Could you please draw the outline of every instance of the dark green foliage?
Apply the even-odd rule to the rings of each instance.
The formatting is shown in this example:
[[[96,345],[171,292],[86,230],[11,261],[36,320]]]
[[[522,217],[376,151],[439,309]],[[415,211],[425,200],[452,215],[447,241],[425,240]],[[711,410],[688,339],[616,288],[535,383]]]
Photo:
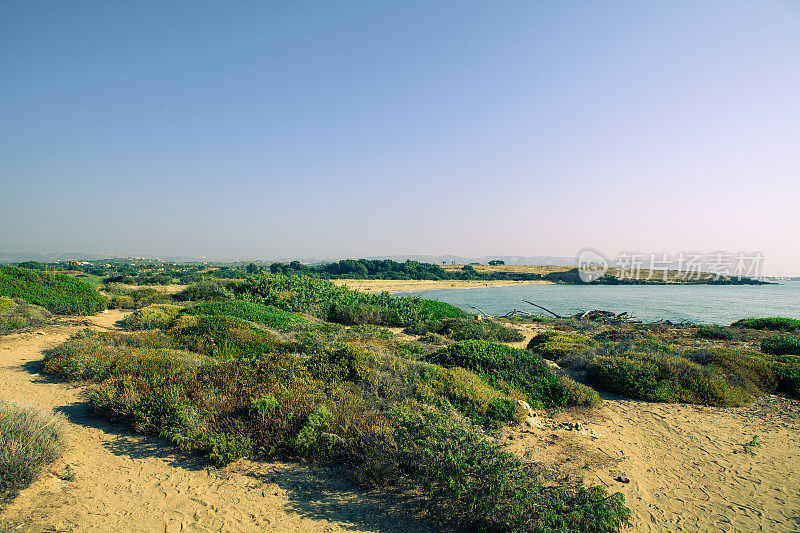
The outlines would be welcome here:
[[[739,406],[748,403],[752,398],[751,394],[742,386],[729,383],[713,369],[704,367],[686,358],[674,355],[642,353],[629,353],[624,355],[606,356],[598,356],[588,368],[588,377],[591,382],[608,391],[637,399],[665,402],[683,402],[722,406]]]
[[[229,300],[218,302],[206,302],[198,304],[186,309],[186,314],[217,316],[226,315],[257,323],[272,328],[279,330],[295,329],[309,323],[301,315],[284,311],[275,307],[242,300]]]
[[[570,354],[576,352],[580,352],[597,346],[597,342],[582,335],[578,334],[568,334],[555,331],[546,331],[532,337],[526,348],[536,353],[549,360],[557,360]]]
[[[225,315],[214,315],[208,316],[202,315],[197,317],[186,317],[193,319],[185,324],[172,330],[173,335],[180,341],[182,345],[193,351],[216,358],[245,358],[260,357],[262,354],[276,350],[280,342],[273,333],[254,327],[241,319]]]
[[[701,325],[697,327],[697,337],[709,339],[722,340],[733,340],[736,336],[734,331],[726,327],[714,324],[710,326],[705,326]]]
[[[777,330],[789,330],[800,329],[800,320],[796,319],[781,317],[767,317],[763,318],[752,318],[744,319],[734,322],[731,327],[756,329]]]
[[[6,266],[0,266],[0,296],[7,296],[13,298],[22,298],[30,303],[44,307],[54,314],[76,314],[85,315],[98,313],[106,308],[106,299],[102,297],[92,285],[74,277],[63,274],[55,274],[38,271]]]
[[[503,325],[495,321],[490,320],[458,319],[443,319],[441,320],[431,320],[419,322],[408,326],[404,331],[409,334],[422,335],[429,333],[435,333],[456,341],[474,339],[480,339],[501,342],[516,342],[524,340],[524,335],[517,330]]]
[[[262,273],[257,276],[249,278],[245,284],[237,289],[245,298],[292,312],[305,312],[322,319],[348,324],[373,324],[393,326],[405,326],[421,320],[432,319],[456,315],[464,316],[463,311],[442,302],[433,302],[416,298],[393,298],[387,293],[376,295],[369,295],[338,286],[329,281],[309,276],[288,276]]]
[[[469,340],[454,343],[432,354],[427,360],[445,366],[459,366],[476,372],[493,385],[507,386],[525,393],[532,404],[548,407],[558,407],[576,405],[596,405],[600,403],[600,399],[594,391],[549,368],[542,358],[525,350],[516,349],[500,344],[479,340]]]
[[[381,466],[373,469],[393,478],[409,489],[422,490],[424,495],[436,504],[430,507],[431,518],[440,524],[455,525],[477,531],[618,531],[630,522],[630,511],[624,507],[624,499],[621,494],[610,495],[602,488],[565,487],[557,484],[546,487],[538,481],[533,468],[489,441],[473,428],[457,423],[446,417],[431,413],[417,413],[404,416],[392,439],[381,446],[374,448],[368,458]]]
[[[761,351],[767,354],[780,355],[788,354],[795,355],[800,355],[800,335],[792,335],[794,336],[776,337],[770,337],[763,340],[761,344]]]
[[[185,289],[175,295],[175,299],[182,301],[224,300],[230,298],[231,295],[221,283],[213,280],[204,280],[199,282],[191,284]]]
[[[127,330],[143,330],[160,328],[163,329],[169,328],[177,318],[180,313],[182,308],[174,305],[162,304],[154,304],[137,310],[124,318],[123,322]]]
[[[488,263],[488,265],[493,266],[505,265],[505,262],[502,260],[490,260]]]

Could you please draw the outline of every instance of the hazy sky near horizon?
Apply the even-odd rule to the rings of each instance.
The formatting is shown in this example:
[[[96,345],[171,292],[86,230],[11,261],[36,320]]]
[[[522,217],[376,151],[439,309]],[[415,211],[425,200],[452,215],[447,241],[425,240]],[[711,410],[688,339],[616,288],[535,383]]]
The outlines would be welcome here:
[[[474,255],[573,255],[586,246],[605,252],[760,251],[768,274],[800,273],[800,2],[621,2],[328,2],[51,2],[6,0],[0,4],[0,250],[246,258],[357,256],[416,253]]]

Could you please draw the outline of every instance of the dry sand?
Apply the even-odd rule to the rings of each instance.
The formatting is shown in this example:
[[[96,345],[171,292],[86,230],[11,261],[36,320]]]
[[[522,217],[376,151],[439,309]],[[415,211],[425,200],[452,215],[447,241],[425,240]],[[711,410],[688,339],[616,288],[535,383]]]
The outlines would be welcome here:
[[[83,388],[56,382],[36,373],[36,362],[42,358],[42,351],[61,342],[79,327],[59,325],[37,330],[44,334],[26,333],[0,336],[0,398],[53,409],[68,417],[68,448],[63,458],[47,469],[42,478],[22,492],[0,516],[0,526],[6,524],[14,531],[293,531],[301,532],[372,531],[415,532],[429,529],[404,513],[392,500],[357,492],[337,470],[295,463],[241,461],[224,469],[211,468],[202,458],[186,456],[162,439],[137,435],[88,413],[82,394]],[[98,326],[110,328],[123,316],[118,310],[90,318]],[[64,480],[68,464],[77,478],[73,481]]]
[[[552,284],[552,282],[542,281],[517,281],[497,280],[493,281],[473,280],[366,280],[337,279],[332,280],[336,285],[343,286],[366,293],[380,293],[385,291],[390,293],[445,289],[460,289],[486,287],[516,285],[539,284]]]
[[[79,327],[59,324],[40,330],[43,334],[28,333],[0,336],[0,397],[62,411],[69,419],[69,447],[64,457],[46,471],[42,478],[20,494],[0,516],[0,522],[22,531],[424,531],[429,529],[408,515],[392,500],[356,491],[337,470],[301,464],[241,461],[224,469],[210,468],[201,458],[185,456],[161,439],[136,435],[89,414],[82,396],[82,388],[51,381],[36,373],[35,362],[42,358],[42,350],[59,343]],[[561,429],[516,427],[506,433],[510,450],[546,462],[554,461],[584,477],[587,484],[603,484],[613,491],[622,491],[634,515],[634,531],[800,531],[800,401],[770,395],[745,408],[727,409],[677,404],[659,404],[608,397],[598,412],[571,411],[555,415],[552,425],[582,421],[589,434]],[[96,327],[113,328],[123,314],[116,311],[90,318]],[[761,443],[749,452],[743,446],[756,435]],[[68,464],[77,476],[73,482],[62,479]]]

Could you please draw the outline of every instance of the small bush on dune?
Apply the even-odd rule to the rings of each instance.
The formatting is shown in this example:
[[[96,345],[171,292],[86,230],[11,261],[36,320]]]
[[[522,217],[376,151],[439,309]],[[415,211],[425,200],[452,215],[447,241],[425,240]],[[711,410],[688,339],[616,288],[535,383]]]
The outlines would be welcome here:
[[[614,393],[637,399],[665,402],[682,402],[721,406],[741,406],[752,400],[752,395],[740,386],[731,384],[713,370],[705,368],[683,357],[674,355],[635,353],[629,353],[624,355],[606,356],[598,356],[588,368],[588,377],[591,382],[604,389]]]
[[[191,350],[213,357],[230,358],[257,357],[264,353],[274,351],[280,343],[279,339],[273,333],[255,327],[240,319],[231,316],[222,315],[198,316],[195,325],[186,324],[180,328],[174,327],[171,331],[183,346]]]
[[[609,495],[603,488],[566,487],[555,479],[546,487],[537,480],[537,476],[528,465],[489,441],[476,429],[435,413],[418,412],[404,415],[391,438],[385,438],[364,453],[367,461],[359,468],[370,467],[371,472],[377,472],[410,490],[419,490],[435,504],[429,507],[430,516],[435,522],[483,531],[596,531],[617,532],[630,522],[630,511],[624,507],[624,497],[620,494]]]
[[[182,309],[178,306],[163,304],[154,304],[138,310],[126,317],[123,322],[127,330],[168,329],[177,318]]]
[[[215,316],[226,315],[257,323],[278,330],[291,330],[305,325],[309,322],[299,314],[286,312],[273,306],[268,306],[242,300],[229,300],[218,302],[206,302],[195,305],[187,309],[186,313],[193,315],[206,315]]]
[[[53,323],[53,315],[45,308],[27,303],[25,300],[0,296],[0,334],[16,330],[40,326]]]
[[[710,326],[705,326],[701,325],[697,327],[697,337],[701,338],[719,340],[733,340],[736,336],[735,332],[728,328],[714,324]]]
[[[734,322],[730,327],[739,328],[761,329],[772,330],[791,330],[800,329],[800,320],[783,317],[766,317],[762,318],[752,318],[744,319]]]
[[[793,335],[795,336],[777,337],[772,337],[764,339],[761,344],[761,349],[765,354],[780,355],[784,355],[788,354],[793,355],[800,355],[800,335]]]
[[[596,341],[579,334],[567,334],[554,331],[546,331],[532,337],[526,348],[549,360],[557,360],[566,356],[574,352],[581,352],[594,347],[598,344]]]
[[[476,372],[491,384],[516,389],[526,394],[530,404],[548,407],[558,407],[578,405],[594,406],[600,403],[600,399],[594,391],[549,368],[540,357],[525,350],[516,349],[500,344],[477,340],[455,342],[428,357],[429,361],[446,367],[457,366]]]
[[[221,283],[211,280],[204,280],[190,285],[185,289],[174,295],[175,299],[179,301],[198,301],[209,300],[213,301],[229,299],[233,295]]]
[[[446,319],[420,321],[405,328],[404,332],[408,334],[419,335],[435,333],[456,341],[465,340],[487,340],[499,342],[516,342],[524,340],[524,335],[516,329],[508,327],[491,320],[455,319],[444,318]]]
[[[64,424],[63,417],[32,407],[0,401],[0,500],[11,497],[34,481],[44,467],[56,460],[64,450]]]

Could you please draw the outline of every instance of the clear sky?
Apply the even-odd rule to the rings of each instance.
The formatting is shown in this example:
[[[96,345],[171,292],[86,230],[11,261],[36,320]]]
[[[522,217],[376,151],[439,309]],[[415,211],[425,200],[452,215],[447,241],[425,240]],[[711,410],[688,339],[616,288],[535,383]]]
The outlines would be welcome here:
[[[588,246],[612,255],[621,250],[664,252],[728,250],[763,252],[767,273],[800,273],[800,2],[660,2],[330,1],[308,2],[50,2],[0,1],[0,250],[246,258],[354,256],[412,253],[475,255],[494,254],[571,256]]]

